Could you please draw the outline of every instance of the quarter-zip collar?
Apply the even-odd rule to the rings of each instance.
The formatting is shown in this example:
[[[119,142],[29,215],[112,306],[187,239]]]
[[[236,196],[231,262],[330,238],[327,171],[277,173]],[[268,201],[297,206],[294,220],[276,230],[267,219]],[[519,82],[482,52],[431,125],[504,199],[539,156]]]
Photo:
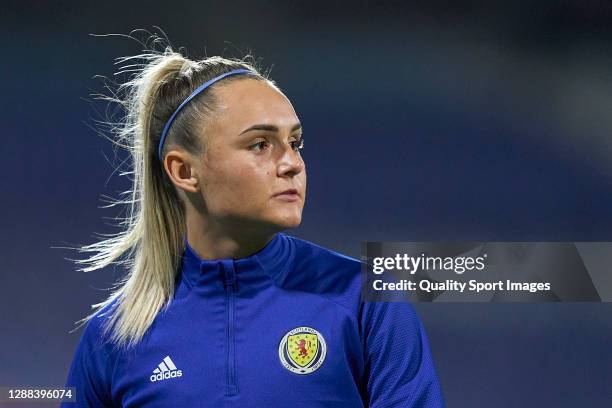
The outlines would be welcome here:
[[[199,292],[206,292],[222,290],[224,286],[236,283],[239,289],[256,288],[285,275],[287,270],[293,262],[295,255],[295,246],[289,237],[279,232],[259,251],[247,257],[238,259],[202,259],[189,244],[185,235],[184,242],[185,247],[182,258],[182,275],[189,285]]]

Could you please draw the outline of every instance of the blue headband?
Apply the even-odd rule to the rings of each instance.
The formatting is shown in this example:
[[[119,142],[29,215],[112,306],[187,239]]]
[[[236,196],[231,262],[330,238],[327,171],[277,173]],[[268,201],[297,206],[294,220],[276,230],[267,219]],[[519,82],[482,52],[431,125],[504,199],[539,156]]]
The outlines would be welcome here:
[[[178,107],[173,113],[167,121],[161,134],[158,150],[158,156],[161,162],[163,160],[162,155],[162,151],[165,140],[170,127],[174,120],[177,115],[183,107],[197,95],[203,91],[211,85],[224,77],[236,74],[242,73],[254,75],[258,74],[248,69],[237,69],[225,73],[213,78],[196,88]]]

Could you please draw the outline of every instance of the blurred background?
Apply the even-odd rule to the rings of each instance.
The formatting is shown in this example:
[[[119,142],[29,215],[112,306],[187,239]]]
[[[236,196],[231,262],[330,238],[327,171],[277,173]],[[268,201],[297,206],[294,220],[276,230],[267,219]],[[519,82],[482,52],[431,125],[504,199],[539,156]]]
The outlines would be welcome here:
[[[81,330],[69,334],[75,322],[90,312],[90,305],[108,297],[108,287],[123,274],[118,268],[84,274],[65,258],[78,258],[77,252],[55,248],[93,243],[97,234],[116,232],[112,218],[121,214],[117,208],[102,209],[104,195],[115,197],[131,185],[113,169],[113,146],[91,128],[105,107],[89,95],[105,91],[94,75],[113,76],[114,58],[142,52],[138,42],[118,37],[93,37],[88,34],[128,33],[134,29],[161,27],[176,47],[185,46],[189,56],[254,54],[263,63],[292,102],[304,127],[305,145],[303,152],[308,168],[308,194],[302,227],[286,232],[358,258],[361,241],[462,240],[491,241],[612,241],[612,3],[600,1],[414,1],[291,1],[153,2],[3,2],[0,27],[3,41],[2,76],[2,149],[6,173],[2,178],[0,268],[0,386],[63,385]],[[428,333],[448,407],[606,407],[612,399],[612,304],[580,303],[546,304],[447,304],[416,304]]]

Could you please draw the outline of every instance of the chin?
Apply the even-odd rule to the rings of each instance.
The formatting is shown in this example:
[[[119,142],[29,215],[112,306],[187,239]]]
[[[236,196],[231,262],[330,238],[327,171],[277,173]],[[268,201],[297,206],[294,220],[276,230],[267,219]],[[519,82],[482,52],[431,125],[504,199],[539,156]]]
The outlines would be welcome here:
[[[301,223],[301,213],[299,214],[287,214],[279,215],[270,220],[270,222],[276,225],[282,229],[286,229],[298,227]]]
[[[299,217],[295,219],[286,219],[277,223],[278,226],[283,228],[284,229],[294,228],[298,227],[301,223],[301,217]]]

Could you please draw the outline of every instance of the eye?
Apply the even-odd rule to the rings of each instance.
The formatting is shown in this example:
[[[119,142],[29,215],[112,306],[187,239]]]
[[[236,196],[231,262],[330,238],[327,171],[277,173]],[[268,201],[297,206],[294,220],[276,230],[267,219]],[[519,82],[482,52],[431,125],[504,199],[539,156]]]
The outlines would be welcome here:
[[[292,149],[295,151],[297,151],[301,150],[304,146],[304,139],[305,138],[301,137],[300,138],[296,140],[291,142]]]
[[[264,149],[264,148],[268,146],[268,142],[264,140],[256,143],[250,146],[249,147],[250,150],[260,151]]]

